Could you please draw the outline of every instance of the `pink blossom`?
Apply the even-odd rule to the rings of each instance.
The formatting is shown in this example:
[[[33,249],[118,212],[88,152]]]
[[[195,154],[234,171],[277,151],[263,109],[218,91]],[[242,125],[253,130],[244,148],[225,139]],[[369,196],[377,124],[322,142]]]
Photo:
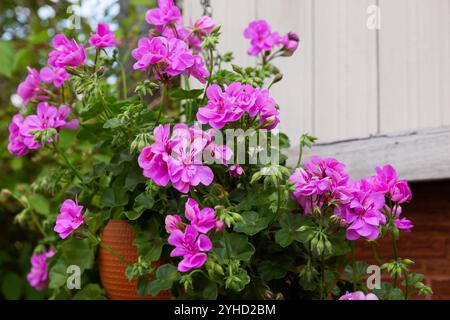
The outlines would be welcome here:
[[[184,225],[179,215],[167,215],[165,219],[165,228],[168,234],[172,233],[175,230],[184,230]]]
[[[275,102],[269,95],[268,90],[262,90],[259,94],[255,103],[259,110],[260,114],[260,125],[264,128],[270,130],[275,129],[279,122],[280,122],[279,117],[279,111],[275,106]]]
[[[49,53],[48,64],[54,67],[64,67],[68,66],[72,67],[76,67],[84,64],[86,59],[86,53],[84,49],[83,45],[79,45],[74,39],[68,40],[64,34],[57,34],[53,39],[52,43],[54,50]]]
[[[402,215],[402,210],[401,206],[397,205],[393,207],[395,208],[395,213],[394,210],[386,206],[386,209],[389,214],[393,217],[395,226],[400,230],[406,232],[410,232],[413,227],[414,227],[410,219],[404,218],[400,218],[401,213]]]
[[[294,186],[296,190],[292,195],[302,207],[305,214],[311,214],[314,206],[322,207],[325,201],[333,200],[339,200],[347,197],[347,184],[349,177],[345,170],[345,165],[333,158],[321,158],[317,156],[313,156],[310,160],[304,164],[305,168],[297,168],[294,173],[290,176],[289,180],[295,182]]]
[[[182,260],[178,265],[178,270],[181,272],[187,272],[193,269],[201,268],[207,259],[207,254],[205,253],[212,249],[212,243],[208,236],[201,234],[199,235],[198,231],[195,227],[188,225],[183,234],[183,232],[177,229],[172,231],[167,242],[175,247],[170,254],[171,257],[183,256]]]
[[[174,38],[168,39],[164,37],[156,37],[152,38],[143,38],[138,41],[138,47],[132,51],[132,55],[137,61],[133,66],[134,69],[144,71],[148,68],[154,66],[153,71],[156,77],[159,78],[166,75],[171,76],[176,76],[193,66],[195,62],[195,58],[191,51],[188,47],[186,43],[181,40]]]
[[[341,300],[379,300],[377,296],[372,293],[368,293],[366,296],[362,291],[351,292],[350,294],[347,290],[346,294],[345,294],[338,299]]]
[[[198,203],[193,199],[189,198],[185,205],[185,214],[186,218],[190,221],[192,226],[202,233],[206,233],[215,227],[217,219],[216,218],[215,210],[211,208],[204,208],[200,210]]]
[[[348,225],[346,236],[347,240],[355,240],[361,237],[364,237],[371,240],[377,239],[379,234],[379,226],[386,223],[386,218],[382,212],[382,211],[385,206],[385,198],[383,193],[374,191],[371,184],[368,180],[363,179],[355,182],[349,187],[352,189],[352,199],[346,204],[342,205],[341,217],[344,218]]]
[[[150,146],[144,148],[138,158],[139,165],[143,170],[144,176],[149,178],[157,184],[161,186],[166,186],[170,180],[172,183],[173,187],[183,193],[187,193],[191,186],[198,186],[199,184],[210,185],[214,177],[212,170],[207,166],[202,163],[202,156],[209,154],[224,163],[232,156],[230,148],[216,146],[210,133],[203,131],[196,127],[189,127],[183,124],[174,125],[172,136],[170,133],[170,125],[158,126],[154,131],[155,142]]]
[[[251,47],[248,51],[248,55],[256,56],[262,52],[267,52],[271,50],[274,46],[278,44],[280,36],[276,33],[271,32],[271,29],[268,23],[264,20],[256,20],[252,21],[244,31],[245,38],[250,39],[251,43]]]
[[[410,189],[406,180],[399,180],[390,190],[391,196],[391,200],[400,204],[405,202],[409,202],[412,198],[412,194]]]
[[[225,223],[221,220],[216,220],[215,227],[215,231],[216,233],[222,231],[225,227]]]
[[[40,70],[40,77],[44,82],[48,83],[52,83],[56,87],[60,87],[69,77],[70,79],[70,74],[63,68],[54,67],[50,66],[51,67],[45,67]]]
[[[46,288],[48,281],[48,266],[47,259],[53,257],[55,253],[51,248],[47,251],[42,253],[33,253],[30,260],[31,264],[31,269],[27,276],[27,280],[32,287],[39,291],[41,291]]]
[[[96,33],[91,33],[91,35],[89,41],[90,45],[94,46],[100,49],[110,47],[112,47],[120,44],[120,42],[115,41],[115,35],[110,29],[108,24],[98,23]]]
[[[296,51],[297,48],[300,40],[298,35],[294,32],[289,32],[287,35],[280,37],[280,44],[282,44],[283,45],[287,55],[289,55]]]
[[[150,24],[164,28],[171,25],[175,24],[177,22],[181,21],[181,15],[180,11],[174,4],[173,0],[158,0],[158,8],[148,10],[144,19]]]
[[[198,55],[194,55],[194,64],[188,69],[183,73],[186,75],[191,75],[203,84],[207,83],[206,82],[206,78],[209,76],[209,72],[210,71],[206,70],[204,60],[202,56]]]
[[[17,89],[17,95],[20,96],[25,106],[29,103],[30,100],[35,99],[44,98],[40,87],[41,82],[41,78],[38,71],[33,68],[27,67],[28,73],[26,79],[20,83]]]
[[[232,177],[239,177],[244,173],[244,169],[241,166],[237,165],[231,165],[228,170],[229,175]]]
[[[66,238],[75,230],[82,225],[84,220],[82,214],[83,206],[78,205],[77,199],[74,201],[70,199],[66,199],[63,203],[60,209],[60,213],[56,219],[56,224],[53,230],[58,233],[62,239]]]
[[[400,203],[409,202],[412,198],[412,194],[410,189],[406,180],[400,180],[394,168],[390,165],[386,165],[382,168],[378,167],[376,169],[376,176],[372,177],[374,190],[382,192],[390,196],[392,201]]]
[[[25,145],[23,136],[20,133],[21,128],[23,125],[24,120],[21,114],[17,114],[13,116],[13,117],[11,122],[9,126],[9,136],[8,151],[13,155],[18,156],[16,157],[22,156],[28,153],[29,148]]]
[[[208,16],[201,16],[193,25],[191,22],[191,28],[194,32],[199,34],[203,36],[209,34],[214,29],[216,25],[212,18]]]
[[[41,131],[53,128],[58,131],[62,128],[75,129],[78,127],[78,120],[75,119],[70,121],[65,121],[70,114],[70,109],[68,106],[62,105],[59,109],[44,102],[42,102],[37,105],[37,113],[34,115],[29,115],[20,127],[20,133],[23,139],[23,143],[27,146],[27,148],[32,150],[40,148],[41,146],[38,142],[34,140],[34,132]],[[47,142],[53,142],[52,137]]]

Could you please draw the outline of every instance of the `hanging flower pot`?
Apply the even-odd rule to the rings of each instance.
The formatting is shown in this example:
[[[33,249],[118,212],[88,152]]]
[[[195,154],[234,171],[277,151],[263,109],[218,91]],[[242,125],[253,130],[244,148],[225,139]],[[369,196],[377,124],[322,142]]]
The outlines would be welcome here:
[[[137,285],[137,278],[130,282],[125,275],[127,265],[114,256],[104,248],[100,246],[99,255],[99,265],[101,282],[109,299],[116,300],[163,300],[170,299],[170,291],[161,292],[158,296],[154,297],[150,296],[144,297],[139,296],[136,289]],[[137,248],[133,243],[135,237],[135,233],[132,227],[125,220],[110,220],[103,231],[102,241],[120,256],[133,263],[138,261],[138,253]],[[156,268],[161,264],[157,262],[151,265]]]

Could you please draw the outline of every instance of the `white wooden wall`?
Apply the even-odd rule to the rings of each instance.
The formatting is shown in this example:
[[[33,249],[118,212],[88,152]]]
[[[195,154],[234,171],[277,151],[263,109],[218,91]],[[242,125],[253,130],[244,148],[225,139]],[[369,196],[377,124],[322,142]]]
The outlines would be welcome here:
[[[254,64],[254,59],[245,54],[249,44],[242,34],[248,23],[255,19],[266,19],[275,31],[282,33],[295,30],[301,37],[300,49],[292,58],[282,58],[276,62],[285,75],[284,81],[273,89],[273,94],[281,108],[282,120],[281,128],[294,138],[306,131],[314,133],[324,142],[367,137],[372,135],[390,133],[423,128],[432,128],[450,125],[450,0],[211,0],[214,20],[222,25],[223,39],[220,45],[220,51],[234,51],[237,64]],[[368,17],[367,8],[374,4],[379,6],[381,11],[381,27],[380,31],[367,29],[366,22]],[[186,19],[194,19],[200,16],[202,11],[199,0],[183,0]]]

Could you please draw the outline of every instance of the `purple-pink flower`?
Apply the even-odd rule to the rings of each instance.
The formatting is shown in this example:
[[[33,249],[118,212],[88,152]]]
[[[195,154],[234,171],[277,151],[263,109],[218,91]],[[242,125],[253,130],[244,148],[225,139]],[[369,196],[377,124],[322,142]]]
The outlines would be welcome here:
[[[167,215],[165,219],[165,228],[168,234],[172,233],[175,230],[184,230],[184,225],[179,215]]]
[[[84,48],[82,44],[78,44],[74,39],[68,40],[64,34],[56,34],[52,41],[52,45],[54,50],[49,53],[48,60],[48,65],[55,67],[77,67],[84,64],[86,59],[86,53]]]
[[[148,10],[146,14],[145,19],[148,23],[154,25],[163,29],[167,27],[173,26],[175,23],[181,21],[181,13],[178,7],[177,8],[172,0],[158,0],[158,8]]]
[[[247,84],[244,85],[238,82],[234,82],[222,89],[216,84],[209,86],[206,92],[208,99],[207,104],[199,109],[197,113],[197,120],[203,124],[207,124],[216,129],[222,129],[226,124],[237,121],[247,112],[250,117],[254,117],[259,116],[261,126],[270,130],[276,127],[279,122],[278,115],[278,111],[275,106],[275,101],[269,95],[268,90],[264,89],[255,88]]]
[[[97,26],[96,33],[91,33],[90,39],[89,40],[89,44],[96,47],[97,48],[101,49],[103,48],[112,47],[120,44],[120,42],[115,41],[115,35],[110,29],[108,24],[99,23]]]
[[[241,166],[237,165],[231,165],[228,170],[229,175],[232,177],[239,177],[244,173],[244,169]]]
[[[45,67],[40,70],[40,77],[44,82],[48,83],[52,83],[56,87],[60,87],[69,77],[70,79],[70,75],[65,69],[65,68],[54,67],[50,66],[51,67]]]
[[[52,257],[55,253],[51,248],[47,251],[42,253],[33,253],[30,260],[31,264],[31,269],[27,276],[27,280],[32,287],[39,291],[41,291],[46,288],[48,281],[48,266],[47,259]]]
[[[143,170],[143,175],[161,186],[166,186],[170,180],[172,183],[173,187],[183,193],[187,193],[191,186],[198,186],[199,184],[208,185],[213,181],[214,176],[212,170],[202,162],[204,156],[209,155],[212,159],[216,159],[225,165],[232,155],[231,150],[224,146],[219,146],[215,145],[211,133],[205,132],[195,127],[190,128],[183,124],[174,125],[172,136],[170,132],[170,125],[159,125],[154,131],[155,142],[142,150],[138,158],[139,165]]]
[[[348,197],[347,184],[349,177],[345,170],[345,165],[333,158],[322,158],[314,155],[310,160],[304,164],[305,168],[297,168],[294,173],[290,176],[289,180],[295,182],[294,186],[296,190],[293,195],[296,201],[302,206],[305,214],[311,214],[315,206],[321,208],[326,201],[342,199]]]
[[[152,38],[143,38],[138,41],[138,47],[132,51],[132,55],[137,61],[133,66],[134,69],[144,71],[151,67],[154,74],[158,79],[166,76],[176,76],[180,74],[193,66],[195,62],[195,58],[191,51],[188,47],[186,43],[181,40],[174,38],[168,39],[164,37],[156,37]]]
[[[78,126],[78,120],[74,119],[69,121],[67,119],[70,115],[71,110],[68,106],[63,105],[58,108],[52,106],[45,102],[42,102],[37,105],[36,114],[29,115],[25,119],[19,114],[14,116],[9,127],[9,140],[8,149],[10,153],[16,156],[23,156],[30,150],[39,149],[42,145],[34,139],[34,135],[39,131],[50,129],[56,129],[56,134],[47,140],[49,142],[53,142],[53,139],[57,137],[59,132],[62,128],[69,129],[76,129]]]
[[[385,199],[384,194],[373,190],[372,185],[368,180],[362,179],[362,180],[354,182],[351,187],[352,198],[348,203],[341,205],[341,216],[347,224],[346,238],[349,240],[355,240],[361,237],[364,237],[371,240],[377,239],[379,234],[379,226],[386,223],[386,218],[383,212],[385,205]]]
[[[210,33],[214,29],[216,25],[212,18],[208,16],[201,16],[193,25],[191,22],[190,26],[193,31],[194,32],[202,36],[204,36]]]
[[[21,97],[22,101],[25,106],[29,103],[30,100],[35,99],[40,99],[42,100],[46,98],[40,87],[41,82],[41,78],[39,72],[33,68],[27,67],[28,73],[26,79],[20,83],[17,89],[17,95]]]
[[[198,203],[193,199],[189,198],[185,205],[185,216],[190,222],[192,226],[202,233],[206,233],[212,229],[216,227],[216,221],[217,221],[216,217],[215,210],[211,208],[204,208],[200,210]]]
[[[256,20],[252,21],[244,31],[245,38],[250,39],[251,43],[251,47],[248,51],[248,55],[257,56],[262,52],[266,52],[271,50],[274,46],[278,44],[279,40],[279,34],[272,32],[270,27],[268,23],[264,20]]]
[[[373,181],[374,189],[390,196],[392,201],[397,202],[400,204],[406,202],[410,201],[412,198],[412,194],[410,189],[406,180],[400,180],[394,168],[390,165],[386,165],[382,168],[378,167],[376,169],[376,176],[372,177]]]
[[[70,199],[66,199],[61,206],[60,210],[60,214],[56,217],[56,224],[53,230],[58,233],[61,238],[64,239],[68,237],[71,233],[83,224],[84,220],[82,213],[83,206],[79,205],[76,199],[74,201]]]
[[[342,295],[339,299],[340,300],[379,300],[378,298],[375,294],[371,293],[369,293],[366,295],[361,291],[351,292],[350,294],[347,290],[346,294]]]
[[[175,247],[170,254],[171,257],[183,256],[183,258],[178,265],[178,270],[181,272],[185,272],[202,267],[207,259],[207,254],[205,253],[212,249],[212,243],[208,236],[199,233],[197,229],[192,225],[188,225],[184,232],[177,229],[172,231],[167,242]]]

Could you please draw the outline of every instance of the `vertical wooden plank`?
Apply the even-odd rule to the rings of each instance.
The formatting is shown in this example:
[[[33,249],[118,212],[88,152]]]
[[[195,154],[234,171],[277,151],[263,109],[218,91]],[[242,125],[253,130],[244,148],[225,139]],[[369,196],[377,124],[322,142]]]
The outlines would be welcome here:
[[[450,124],[450,48],[450,0],[380,0],[382,16],[382,27],[380,31],[380,106],[381,132],[386,133],[413,129],[439,127]]]
[[[314,39],[315,43],[314,70],[314,132],[323,141],[330,141],[369,136],[377,132],[377,80],[376,45],[376,31],[368,29],[366,24],[367,16],[366,11],[369,6],[374,4],[374,0],[345,0],[341,1],[327,0],[314,0]]]
[[[292,57],[286,58],[279,58],[273,63],[278,67],[283,74],[283,80],[272,87],[271,94],[280,106],[280,130],[286,133],[290,137],[292,144],[296,144],[300,135],[305,132],[312,132],[312,110],[313,106],[312,101],[312,68],[313,64],[312,13],[312,4],[313,0],[285,0],[275,3],[270,0],[257,0],[257,18],[266,20],[271,26],[273,31],[283,34],[293,31],[299,34],[300,40],[300,44],[299,48]]]

